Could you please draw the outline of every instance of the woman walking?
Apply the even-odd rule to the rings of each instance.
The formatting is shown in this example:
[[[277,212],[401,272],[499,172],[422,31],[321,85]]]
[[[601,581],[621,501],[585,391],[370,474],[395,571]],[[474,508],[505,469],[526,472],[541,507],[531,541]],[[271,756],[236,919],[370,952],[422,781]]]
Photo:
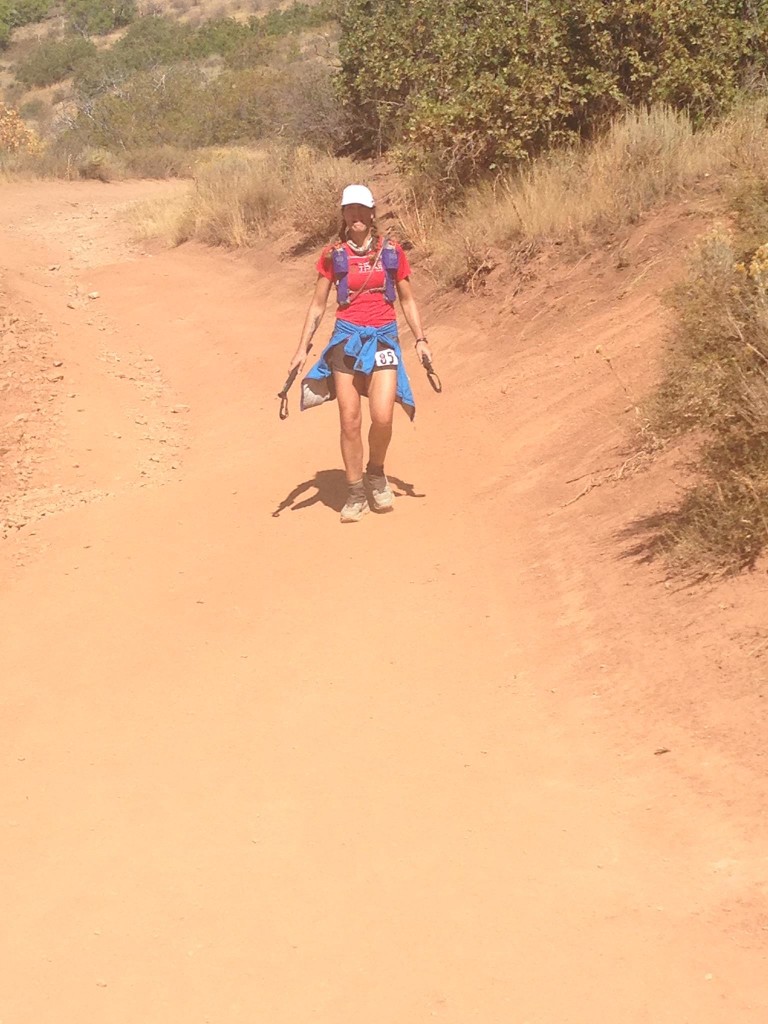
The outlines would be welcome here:
[[[342,523],[358,522],[371,506],[377,512],[392,511],[395,498],[387,480],[384,466],[391,437],[395,402],[400,403],[412,420],[415,408],[399,342],[394,302],[399,298],[405,318],[416,339],[416,352],[420,360],[431,357],[410,283],[411,270],[406,255],[400,246],[380,238],[375,221],[375,200],[367,186],[349,185],[344,189],[341,200],[342,224],[338,242],[324,249],[317,263],[318,277],[301,336],[289,370],[303,367],[312,341],[324,313],[332,286],[336,284],[337,296],[336,324],[330,340],[302,383],[302,409],[336,398],[338,402],[342,453],[349,493],[341,514]],[[363,474],[362,396],[367,396],[371,421],[368,437],[368,462]]]

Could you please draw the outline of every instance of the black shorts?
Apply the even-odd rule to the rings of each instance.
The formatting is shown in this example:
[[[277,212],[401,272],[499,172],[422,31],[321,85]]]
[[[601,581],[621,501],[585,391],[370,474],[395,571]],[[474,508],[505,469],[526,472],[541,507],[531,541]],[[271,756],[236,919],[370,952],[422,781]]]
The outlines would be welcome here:
[[[345,354],[344,349],[346,342],[340,342],[329,351],[326,356],[326,363],[332,371],[352,375],[356,374],[354,367],[356,358]],[[385,369],[394,369],[396,364],[391,366],[375,365],[372,372],[376,372]],[[380,342],[378,346],[379,351],[386,350],[393,351],[389,345]]]

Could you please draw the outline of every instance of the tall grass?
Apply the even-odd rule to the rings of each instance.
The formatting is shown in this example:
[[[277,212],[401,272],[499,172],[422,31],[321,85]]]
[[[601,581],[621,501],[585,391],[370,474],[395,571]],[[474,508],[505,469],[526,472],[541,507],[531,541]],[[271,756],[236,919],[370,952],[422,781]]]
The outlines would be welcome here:
[[[738,169],[740,174],[764,175],[768,168],[767,101],[757,100],[736,109],[730,117],[697,132],[685,114],[663,106],[626,113],[597,141],[548,154],[527,167],[470,190],[459,208],[445,215],[432,199],[411,194],[402,214],[404,232],[426,253],[430,271],[441,285],[470,287],[493,264],[549,242],[567,242],[578,247],[636,221],[642,213],[662,201],[678,196],[708,175],[718,175]]]
[[[339,196],[342,188],[359,174],[351,160],[334,158],[306,147],[293,148],[271,143],[257,149],[229,150],[211,156],[198,166],[193,189],[185,207],[180,213],[177,236],[181,240],[196,239],[205,243],[233,248],[252,246],[264,238],[292,232],[294,245],[311,244],[326,239],[337,225]]]
[[[692,432],[699,438],[700,450],[696,464],[697,478],[678,507],[653,520],[651,547],[665,551],[676,563],[703,573],[715,570],[733,571],[752,566],[768,544],[768,243],[743,256],[735,237],[718,227],[702,238],[692,259],[687,279],[672,292],[670,301],[677,320],[667,350],[661,381],[649,406],[654,431],[667,436]]]

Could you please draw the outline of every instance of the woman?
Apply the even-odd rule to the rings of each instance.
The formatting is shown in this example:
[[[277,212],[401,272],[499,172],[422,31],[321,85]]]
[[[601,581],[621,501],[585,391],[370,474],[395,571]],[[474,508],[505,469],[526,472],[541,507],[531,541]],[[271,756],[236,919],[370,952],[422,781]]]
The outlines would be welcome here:
[[[412,420],[414,404],[399,345],[394,301],[399,297],[406,320],[416,339],[415,347],[419,359],[431,356],[409,279],[411,271],[407,258],[400,246],[379,238],[375,218],[375,200],[368,187],[351,184],[344,189],[341,202],[343,221],[338,242],[324,250],[317,263],[318,278],[297,349],[289,368],[303,368],[313,338],[323,316],[332,285],[337,287],[336,326],[318,362],[311,369],[302,383],[302,409],[336,398],[338,402],[341,432],[341,449],[349,491],[341,516],[342,523],[358,522],[371,506],[377,513],[393,510],[394,496],[383,469],[391,436],[395,402],[401,403]],[[361,396],[368,398],[371,423],[368,435],[369,457],[364,475]]]

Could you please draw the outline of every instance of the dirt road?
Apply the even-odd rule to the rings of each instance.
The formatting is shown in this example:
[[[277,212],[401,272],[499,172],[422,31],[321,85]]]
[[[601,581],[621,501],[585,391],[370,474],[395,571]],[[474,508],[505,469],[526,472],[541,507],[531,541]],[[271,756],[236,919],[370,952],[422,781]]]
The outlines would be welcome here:
[[[5,423],[0,660],[4,711],[0,848],[4,885],[1,1024],[449,1024],[763,1024],[768,1018],[768,861],[757,719],[762,662],[725,660],[722,627],[760,632],[765,583],[738,584],[690,596],[654,590],[654,577],[605,541],[620,524],[620,494],[636,495],[642,481],[570,504],[585,484],[565,485],[616,448],[627,398],[598,360],[579,376],[598,335],[635,368],[660,321],[652,274],[625,295],[622,310],[595,309],[583,289],[562,309],[571,282],[560,283],[538,323],[523,303],[492,331],[463,306],[435,308],[428,319],[447,387],[438,400],[416,372],[418,423],[399,420],[389,469],[400,493],[395,514],[341,528],[342,481],[333,408],[277,420],[275,395],[308,300],[312,265],[187,248],[151,255],[130,246],[118,214],[126,203],[175,185],[4,185],[0,191]],[[545,367],[536,330],[555,336],[554,316],[568,319],[572,351],[552,344]]]

